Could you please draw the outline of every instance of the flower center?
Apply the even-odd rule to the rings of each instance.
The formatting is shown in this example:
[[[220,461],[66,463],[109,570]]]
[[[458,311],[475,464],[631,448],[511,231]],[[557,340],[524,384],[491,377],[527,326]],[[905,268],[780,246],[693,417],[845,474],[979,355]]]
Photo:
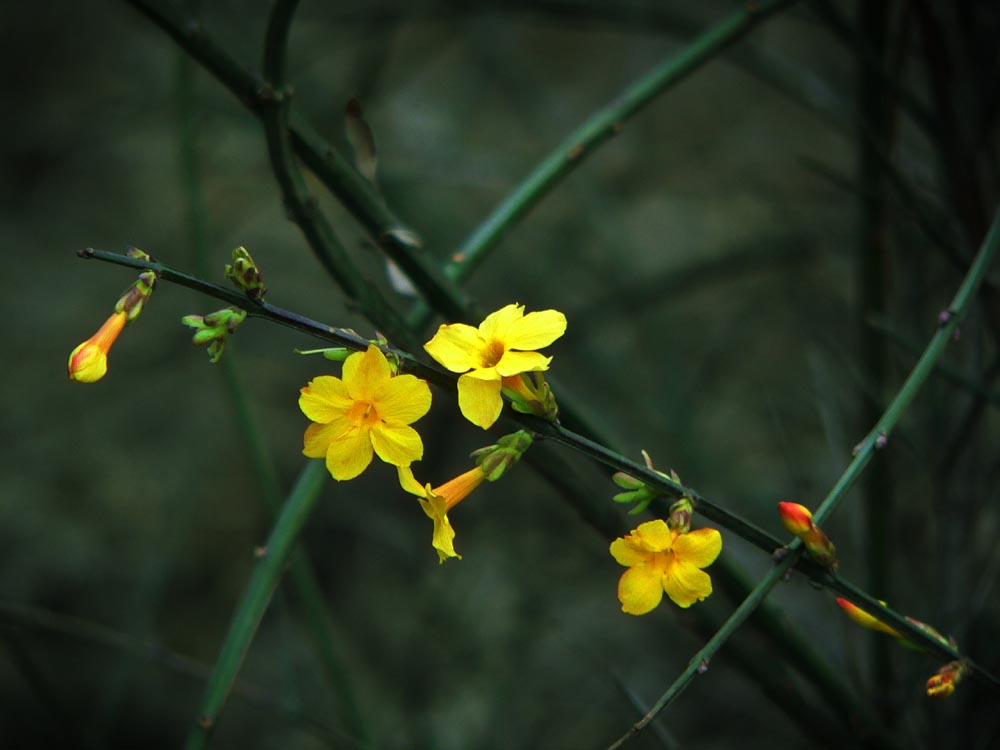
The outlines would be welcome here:
[[[496,366],[505,353],[505,346],[502,340],[495,339],[491,339],[481,351],[481,355],[482,367],[487,368]]]
[[[371,427],[380,421],[380,417],[373,403],[365,401],[355,401],[351,406],[348,412],[347,417],[355,427]]]

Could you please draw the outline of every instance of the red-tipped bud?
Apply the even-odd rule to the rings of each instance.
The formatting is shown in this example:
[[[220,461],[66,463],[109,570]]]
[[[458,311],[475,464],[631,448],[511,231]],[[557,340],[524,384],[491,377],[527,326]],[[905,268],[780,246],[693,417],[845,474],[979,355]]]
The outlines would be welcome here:
[[[101,379],[107,373],[107,354],[127,322],[127,312],[119,311],[112,314],[96,333],[91,338],[77,346],[71,353],[68,363],[68,375],[70,380],[82,383],[92,383]]]
[[[796,536],[800,536],[807,533],[813,528],[812,515],[808,508],[799,504],[788,502],[778,502],[778,511],[783,524],[788,531]]]
[[[835,546],[821,529],[813,523],[811,511],[798,503],[778,502],[778,511],[785,528],[799,538],[811,558],[818,563],[831,570],[835,570],[838,565]]]
[[[951,696],[968,672],[968,666],[964,661],[956,660],[945,665],[929,678],[926,684],[926,692],[929,697],[944,699]]]

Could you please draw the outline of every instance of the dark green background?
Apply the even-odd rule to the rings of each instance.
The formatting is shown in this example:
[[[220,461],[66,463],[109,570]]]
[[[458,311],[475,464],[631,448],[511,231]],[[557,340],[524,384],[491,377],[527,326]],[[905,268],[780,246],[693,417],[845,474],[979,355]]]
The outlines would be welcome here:
[[[271,302],[371,337],[372,325],[351,312],[284,213],[258,121],[126,3],[34,4],[5,7],[0,36],[4,74],[0,240],[7,260],[2,288],[7,337],[0,470],[0,743],[7,747],[177,747],[196,716],[205,678],[270,522],[219,365],[191,347],[180,317],[221,305],[165,283],[113,349],[107,378],[88,387],[66,381],[67,353],[99,326],[134,273],[74,256],[79,249],[139,246],[167,264],[219,280],[233,246],[246,245],[265,271]],[[948,47],[950,68],[920,40],[918,3],[891,3],[891,46],[904,49],[898,78],[941,123],[959,122],[958,149],[934,143],[906,115],[894,114],[891,159],[920,202],[915,212],[892,189],[859,181],[858,57],[814,4],[802,3],[644,109],[510,232],[467,286],[485,310],[514,302],[566,312],[568,333],[550,349],[559,394],[582,404],[616,448],[637,459],[642,448],[704,494],[783,537],[774,507],[779,499],[818,505],[865,433],[864,404],[885,404],[916,358],[884,338],[886,371],[879,387],[860,348],[861,198],[884,191],[886,316],[892,329],[922,345],[963,275],[913,219],[922,218],[967,260],[983,235],[947,177],[959,153],[975,168],[980,210],[988,218],[997,200],[995,9],[988,3],[929,4]],[[329,485],[305,534],[305,547],[323,585],[352,682],[378,745],[387,748],[603,748],[642,714],[707,638],[692,615],[667,604],[643,619],[621,615],[614,591],[621,569],[564,498],[527,465],[478,492],[451,514],[463,559],[438,566],[427,519],[380,463],[355,482]],[[304,3],[291,30],[289,73],[299,110],[346,155],[342,107],[358,95],[379,144],[379,184],[390,206],[422,235],[425,253],[444,260],[487,213],[564,136],[638,76],[739,5],[735,3]],[[933,378],[878,461],[888,468],[890,590],[871,592],[949,634],[986,667],[997,671],[998,422],[996,408]],[[995,692],[970,683],[944,704],[921,694],[937,660],[890,646],[890,685],[874,689],[868,654],[875,639],[843,618],[830,595],[794,578],[771,597],[863,700],[883,712],[903,747],[989,747],[1000,738]],[[233,696],[215,737],[217,747],[355,747],[342,730],[293,598],[281,589],[240,673],[251,694]],[[834,718],[843,735],[803,731],[723,649],[704,676],[632,747],[844,747],[850,721]],[[337,365],[292,353],[320,343],[251,319],[228,348],[286,490],[302,467],[298,388]],[[435,389],[432,413],[419,424],[427,450],[417,475],[437,484],[468,467],[467,453],[496,439],[463,422],[449,394]],[[241,63],[258,68],[267,3],[203,2],[204,25]],[[883,500],[854,492],[829,524],[847,576],[864,585],[870,509]],[[978,306],[946,360],[995,389],[996,329]],[[381,259],[352,219],[311,181],[339,235],[377,284],[386,287]],[[771,667],[827,721],[830,713],[750,629],[733,642]],[[769,558],[724,531],[724,555],[759,577]],[[572,466],[598,503],[616,492],[603,471],[574,458]],[[195,152],[198,201],[180,160],[185,136]],[[717,622],[736,605],[721,592],[700,607]],[[934,77],[945,78],[953,112],[944,111]],[[835,3],[837,12],[853,26],[854,4]],[[191,226],[192,195],[205,224]]]

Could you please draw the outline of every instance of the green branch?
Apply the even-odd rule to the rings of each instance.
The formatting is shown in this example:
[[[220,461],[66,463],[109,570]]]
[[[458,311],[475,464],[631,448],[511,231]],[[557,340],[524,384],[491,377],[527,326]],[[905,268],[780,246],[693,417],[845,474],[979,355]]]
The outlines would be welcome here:
[[[556,423],[552,423],[532,416],[510,411],[508,416],[540,437],[559,443],[612,469],[626,472],[660,491],[664,496],[674,498],[686,495],[691,498],[696,511],[770,555],[786,546],[796,549],[797,541],[785,546],[781,540],[740,516],[709,500],[696,490],[662,475]],[[162,280],[176,283],[247,309],[250,316],[259,317],[308,334],[330,343],[359,351],[366,349],[372,342],[350,331],[329,326],[264,302],[253,302],[239,293],[173,269],[157,261],[145,261],[120,254],[89,248],[79,253],[80,257],[100,260],[135,269],[156,271]],[[399,358],[406,370],[455,394],[458,376],[438,366],[422,362],[403,350],[385,348],[386,352]],[[824,569],[807,558],[796,559],[796,569],[822,587],[831,587],[835,579]],[[933,650],[937,642],[911,625],[904,625],[899,628],[909,632],[914,642],[927,644]],[[592,525],[604,527],[587,509],[580,507],[581,513]],[[902,616],[893,612],[893,621],[902,620]],[[878,604],[878,611],[892,612]],[[549,474],[551,482],[557,480]]]
[[[764,2],[746,3],[737,11],[702,34],[678,54],[670,56],[624,90],[614,101],[595,113],[559,144],[493,211],[458,248],[443,269],[448,278],[460,281],[468,277],[509,230],[587,157],[602,144],[620,131],[624,123],[657,96],[683,80],[702,65],[717,58],[720,53],[736,42],[762,21],[791,4],[795,0],[765,0]],[[425,321],[428,310],[415,308],[410,317],[411,321]]]
[[[856,450],[854,459],[845,470],[813,516],[814,521],[818,526],[834,511],[871,459],[876,449],[884,447],[888,435],[898,422],[935,366],[983,280],[1000,244],[1000,209],[999,207],[989,231],[950,306],[941,317],[939,328],[930,341],[923,355],[883,415]],[[688,667],[669,687],[646,715],[607,749],[616,750],[638,733],[691,684],[695,676],[706,671],[713,656],[761,603],[801,555],[801,544],[797,538],[789,547],[789,552],[772,568],[703,648],[694,655]],[[885,620],[907,635],[923,634],[914,642],[930,646],[931,651],[945,655],[950,659],[966,659],[975,675],[1000,688],[1000,679],[984,671],[954,649],[947,647],[886,607],[864,594],[865,608],[871,614]],[[833,582],[851,598],[858,598],[863,592],[838,578]]]
[[[354,169],[295,112],[288,114],[287,130],[292,149],[365,229],[380,248],[390,256],[425,295],[429,304],[444,315],[455,320],[464,319],[470,312],[465,293],[446,277],[430,255],[419,250],[418,235],[395,215],[370,183]],[[124,0],[168,34],[170,38],[230,91],[255,116],[264,119],[273,107],[273,90],[265,79],[234,60],[211,36],[196,18],[178,14],[147,0]]]
[[[196,750],[206,747],[247,651],[298,540],[299,535],[318,499],[327,475],[322,461],[307,461],[304,469],[284,506],[265,546],[258,550],[258,561],[233,619],[205,691],[199,712],[199,719],[189,734],[186,745],[188,750]]]

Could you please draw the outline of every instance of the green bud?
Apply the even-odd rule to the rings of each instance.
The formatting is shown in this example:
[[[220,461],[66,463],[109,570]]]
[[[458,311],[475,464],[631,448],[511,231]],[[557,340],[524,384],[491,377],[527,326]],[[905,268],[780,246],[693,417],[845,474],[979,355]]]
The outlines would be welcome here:
[[[267,290],[264,284],[262,274],[249,252],[242,246],[233,250],[232,255],[233,263],[225,266],[225,276],[233,281],[235,286],[253,301],[258,302],[262,299]]]
[[[624,472],[619,471],[614,473],[612,476],[612,481],[618,486],[624,489],[633,490],[645,487],[645,483]]]
[[[533,439],[529,433],[523,430],[501,437],[497,442],[497,444],[478,449],[470,454],[477,464],[483,471],[488,481],[492,482],[496,481],[511,467],[518,462],[523,454],[533,444]]]
[[[226,308],[204,316],[190,315],[184,316],[181,320],[182,324],[196,330],[191,340],[194,346],[201,346],[208,345],[208,353],[212,364],[216,363],[222,355],[227,339],[247,317],[246,311],[236,308]]]
[[[684,496],[671,505],[670,512],[667,522],[668,527],[683,534],[689,532],[693,508],[690,498]]]

